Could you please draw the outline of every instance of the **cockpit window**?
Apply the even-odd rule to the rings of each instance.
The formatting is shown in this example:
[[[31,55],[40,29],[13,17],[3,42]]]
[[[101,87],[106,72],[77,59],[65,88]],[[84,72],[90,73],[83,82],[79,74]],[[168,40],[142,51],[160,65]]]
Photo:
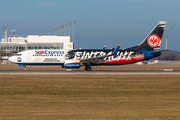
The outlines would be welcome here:
[[[15,56],[21,56],[21,54],[15,54]]]

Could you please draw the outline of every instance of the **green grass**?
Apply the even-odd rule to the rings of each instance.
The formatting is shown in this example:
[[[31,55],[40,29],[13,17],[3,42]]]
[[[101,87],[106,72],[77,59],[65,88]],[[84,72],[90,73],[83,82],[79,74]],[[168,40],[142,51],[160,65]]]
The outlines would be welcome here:
[[[99,120],[108,119],[142,120],[140,119],[149,120],[180,120],[180,75],[0,75],[0,120],[23,120],[34,120],[73,119],[101,119]]]

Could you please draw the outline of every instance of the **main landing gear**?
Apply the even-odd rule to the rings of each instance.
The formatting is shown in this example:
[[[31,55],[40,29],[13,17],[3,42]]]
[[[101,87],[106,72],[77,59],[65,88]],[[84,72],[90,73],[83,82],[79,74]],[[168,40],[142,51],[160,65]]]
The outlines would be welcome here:
[[[86,66],[85,69],[87,71],[91,71],[92,68],[90,66]]]

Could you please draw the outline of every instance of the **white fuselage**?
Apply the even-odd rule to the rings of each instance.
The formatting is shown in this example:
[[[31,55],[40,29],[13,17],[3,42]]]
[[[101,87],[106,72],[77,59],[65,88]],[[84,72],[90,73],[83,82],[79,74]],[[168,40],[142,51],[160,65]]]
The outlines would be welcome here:
[[[20,52],[13,56],[9,58],[9,60],[17,64],[23,64],[25,63],[30,65],[31,63],[32,65],[39,64],[37,65],[42,64],[48,64],[46,65],[56,64],[63,65],[65,60],[65,56],[68,51],[69,50],[56,49],[54,50],[48,49],[46,50],[29,50]]]

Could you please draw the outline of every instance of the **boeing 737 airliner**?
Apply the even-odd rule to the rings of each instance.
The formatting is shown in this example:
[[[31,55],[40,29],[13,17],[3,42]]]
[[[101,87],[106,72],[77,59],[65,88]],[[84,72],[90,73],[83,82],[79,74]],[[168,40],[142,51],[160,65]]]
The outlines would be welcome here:
[[[121,65],[139,62],[140,61],[149,60],[156,57],[160,56],[162,51],[163,52],[167,50],[163,50],[159,51],[161,41],[165,27],[166,23],[165,21],[160,21],[155,27],[148,35],[143,41],[142,43],[136,46],[122,50],[120,48],[120,44],[115,50],[111,49],[105,49],[105,47],[102,49],[82,49],[64,50],[66,49],[52,50],[47,49],[41,50],[28,50],[20,52],[13,56],[9,58],[9,60],[19,65],[20,66],[24,67],[24,70],[26,70],[26,65],[59,65],[63,67],[64,68],[80,68],[81,66],[85,66],[85,70],[87,71],[91,71],[91,66],[104,65]]]

